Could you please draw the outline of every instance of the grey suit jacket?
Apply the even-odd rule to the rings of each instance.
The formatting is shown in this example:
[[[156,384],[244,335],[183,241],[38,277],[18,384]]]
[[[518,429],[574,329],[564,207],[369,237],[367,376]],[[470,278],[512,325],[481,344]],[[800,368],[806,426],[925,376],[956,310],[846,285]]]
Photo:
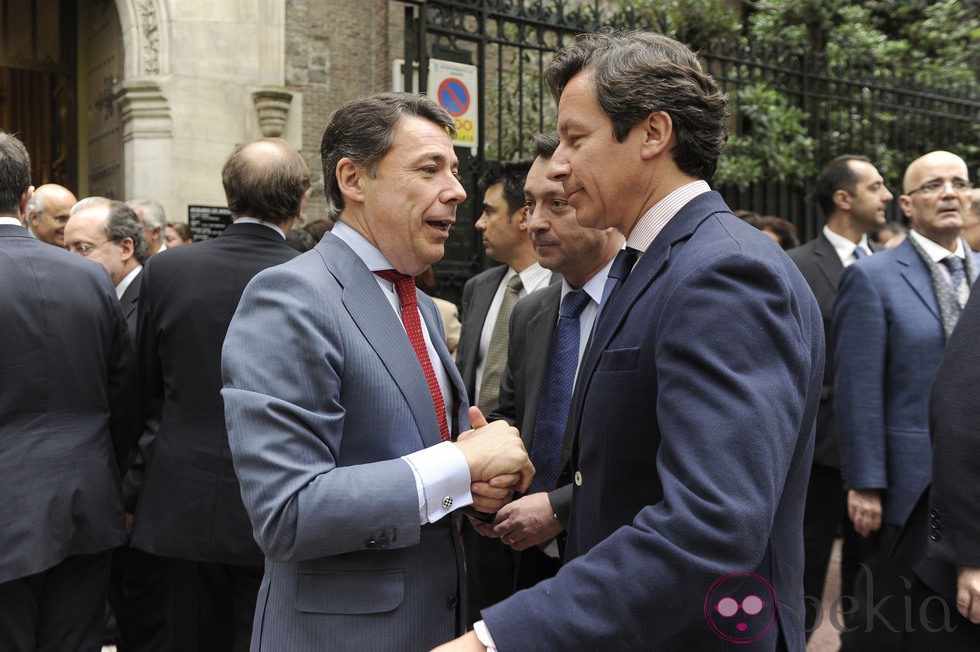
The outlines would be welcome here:
[[[23,227],[0,224],[0,479],[0,583],[42,572],[71,556],[99,553],[125,543],[120,475],[136,425],[136,401],[132,349],[117,299],[105,270],[98,264],[36,240]]]
[[[224,400],[232,456],[255,537],[266,556],[266,568],[257,603],[252,650],[374,649],[422,650],[448,640],[460,631],[460,553],[450,517],[420,528],[418,496],[411,467],[398,457],[439,443],[439,432],[427,383],[399,319],[371,272],[346,244],[329,232],[316,248],[283,265],[261,272],[247,287],[226,338],[223,353]],[[420,306],[429,334],[454,385],[454,410],[449,413],[454,436],[467,423],[464,390],[443,339],[440,319],[431,300],[418,292]]]
[[[517,303],[511,316],[507,366],[501,383],[500,404],[490,419],[503,418],[519,429],[526,450],[531,451],[538,404],[552,339],[560,305],[562,284],[556,283],[523,298]],[[571,503],[572,488],[568,478],[564,474],[559,480],[559,487],[548,493],[552,506],[562,522],[567,524]],[[570,454],[570,440],[566,440],[562,453],[560,465],[564,469]]]
[[[462,327],[456,355],[456,363],[461,374],[468,397],[472,399],[475,395],[476,381],[476,371],[480,362],[479,351],[481,334],[495,293],[508,269],[507,265],[499,265],[482,272],[469,279],[464,286],[460,309]]]

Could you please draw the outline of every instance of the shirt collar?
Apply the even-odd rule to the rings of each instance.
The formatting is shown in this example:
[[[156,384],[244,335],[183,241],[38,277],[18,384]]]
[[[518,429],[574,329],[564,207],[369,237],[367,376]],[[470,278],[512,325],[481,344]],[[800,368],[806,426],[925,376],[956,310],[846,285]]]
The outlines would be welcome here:
[[[937,263],[948,256],[953,255],[961,258],[965,258],[965,253],[961,239],[957,238],[955,251],[951,252],[944,247],[920,234],[915,229],[910,229],[909,236],[913,237],[926,253],[932,261]]]
[[[697,196],[710,191],[710,186],[704,180],[697,180],[678,187],[650,208],[635,225],[625,245],[644,253],[656,237],[679,210]]]
[[[867,254],[871,253],[868,243],[867,234],[862,234],[861,238],[857,244],[842,236],[834,232],[825,225],[823,228],[822,233],[832,245],[841,261],[845,266],[853,261],[854,250],[856,246],[861,247]]]
[[[249,223],[260,224],[274,230],[285,239],[285,234],[281,227],[276,224],[257,218],[245,216],[235,219],[234,223]],[[166,249],[165,243],[162,243],[159,251],[162,251]]]
[[[610,270],[615,258],[608,260],[606,265],[594,274],[580,289],[584,289],[589,296],[597,305],[601,303],[604,287]],[[561,300],[563,300],[566,295],[574,290],[563,277],[562,282]]]
[[[24,227],[24,225],[18,218],[8,216],[4,216],[0,218],[0,225],[7,225]]]
[[[118,299],[121,299],[130,285],[142,269],[142,265],[138,265],[130,272],[117,284],[115,288]]]
[[[338,221],[330,231],[351,248],[372,272],[387,269],[393,269],[393,266],[379,249],[369,242],[364,236],[342,221]]]

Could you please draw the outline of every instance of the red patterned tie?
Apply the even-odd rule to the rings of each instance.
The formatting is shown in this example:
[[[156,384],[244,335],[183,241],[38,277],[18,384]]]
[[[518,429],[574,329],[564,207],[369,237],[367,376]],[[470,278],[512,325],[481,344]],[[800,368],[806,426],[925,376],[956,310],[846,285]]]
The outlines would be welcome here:
[[[376,275],[394,284],[401,306],[401,314],[404,327],[427,380],[438,420],[440,429],[440,433],[442,441],[449,441],[450,437],[444,400],[437,378],[429,357],[424,338],[418,308],[415,283],[413,277],[401,274],[393,269],[374,271]]]

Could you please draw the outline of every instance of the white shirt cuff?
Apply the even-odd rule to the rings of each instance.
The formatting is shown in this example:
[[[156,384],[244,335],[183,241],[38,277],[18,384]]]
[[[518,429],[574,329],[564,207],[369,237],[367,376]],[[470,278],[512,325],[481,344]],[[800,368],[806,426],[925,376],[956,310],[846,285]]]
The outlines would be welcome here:
[[[402,457],[411,467],[414,475],[419,499],[420,524],[433,523],[449,513],[473,503],[470,488],[470,472],[464,456],[452,442],[443,442],[434,446],[429,447]]]
[[[497,652],[492,638],[483,620],[479,620],[474,623],[473,630],[480,642],[482,644],[486,647],[488,652]]]

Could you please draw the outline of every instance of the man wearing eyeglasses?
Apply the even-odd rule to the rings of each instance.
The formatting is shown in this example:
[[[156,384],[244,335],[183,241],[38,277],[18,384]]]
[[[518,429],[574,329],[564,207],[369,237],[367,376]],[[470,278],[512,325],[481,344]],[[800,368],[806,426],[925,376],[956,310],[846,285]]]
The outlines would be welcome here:
[[[108,273],[126,320],[131,339],[135,342],[141,273],[147,257],[147,245],[143,238],[143,227],[133,209],[121,202],[97,196],[83,199],[71,208],[64,234],[67,249],[102,265]],[[160,604],[158,586],[165,581],[165,567],[153,557],[126,545],[114,550],[108,594],[121,643],[127,649],[137,649],[141,641],[148,644],[166,640],[159,616],[165,605]],[[152,432],[144,431],[141,436],[123,480],[123,497],[128,532],[131,525],[142,480],[147,452],[152,440]]]
[[[68,250],[100,263],[105,267],[114,286],[127,320],[130,335],[135,342],[136,330],[137,303],[139,296],[139,277],[147,255],[146,244],[142,236],[142,226],[133,210],[124,203],[100,197],[91,197],[82,200],[71,209],[69,219],[65,226],[65,243]]]
[[[844,486],[847,493],[848,514],[861,538],[867,583],[859,577],[857,589],[859,627],[843,636],[844,649],[852,649],[860,635],[862,648],[898,649],[909,628],[921,628],[916,603],[907,613],[905,599],[915,600],[915,586],[910,590],[903,578],[913,577],[908,567],[891,556],[891,551],[919,496],[929,483],[931,472],[928,408],[929,391],[945,346],[977,276],[978,262],[961,235],[969,205],[971,186],[965,161],[951,152],[935,151],[914,160],[905,173],[900,204],[911,225],[909,237],[894,249],[858,261],[843,272],[835,308],[832,339],[836,366],[836,406]],[[933,535],[941,536],[941,523],[935,520]],[[869,628],[873,641],[863,638]]]

